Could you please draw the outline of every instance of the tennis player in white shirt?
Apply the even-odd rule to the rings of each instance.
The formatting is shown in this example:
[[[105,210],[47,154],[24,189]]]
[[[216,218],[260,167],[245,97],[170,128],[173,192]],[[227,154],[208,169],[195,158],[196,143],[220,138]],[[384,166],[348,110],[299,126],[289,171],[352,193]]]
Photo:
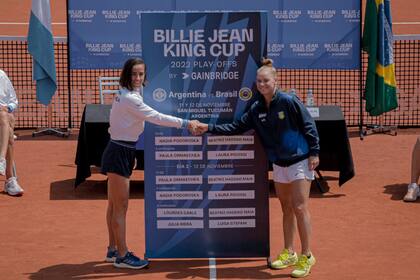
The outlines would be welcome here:
[[[144,130],[144,125],[146,121],[163,126],[184,129],[188,128],[191,132],[195,130],[198,121],[191,121],[160,113],[155,110],[144,103],[142,93],[146,75],[146,66],[143,60],[138,58],[133,58],[126,61],[122,70],[120,77],[120,82],[121,89],[118,95],[114,99],[110,115],[110,140],[103,154],[101,171],[108,176],[108,198],[107,221],[109,236],[109,240],[108,249],[106,257],[106,262],[113,262],[115,267],[122,268],[140,269],[148,265],[148,261],[141,259],[128,250],[126,239],[126,214],[128,206],[129,196],[129,181],[135,161],[135,147],[138,137]]]

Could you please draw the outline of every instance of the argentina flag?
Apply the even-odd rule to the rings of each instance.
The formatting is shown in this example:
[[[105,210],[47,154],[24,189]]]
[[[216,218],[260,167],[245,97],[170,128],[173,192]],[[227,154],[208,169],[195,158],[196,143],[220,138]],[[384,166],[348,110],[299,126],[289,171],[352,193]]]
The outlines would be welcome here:
[[[369,56],[367,69],[365,89],[366,111],[372,116],[377,116],[394,109],[398,107],[397,92],[397,85],[395,75],[395,68],[393,52],[393,43],[392,24],[390,4],[390,0],[367,0],[366,5],[366,12],[364,24],[363,41],[363,50],[367,52]]]
[[[32,0],[32,8],[30,18],[28,37],[28,52],[33,56],[33,79],[36,80],[36,92],[37,100],[44,105],[48,105],[57,88],[56,77],[56,69],[54,57],[54,51],[53,38],[51,28],[51,23],[50,4],[49,0]]]

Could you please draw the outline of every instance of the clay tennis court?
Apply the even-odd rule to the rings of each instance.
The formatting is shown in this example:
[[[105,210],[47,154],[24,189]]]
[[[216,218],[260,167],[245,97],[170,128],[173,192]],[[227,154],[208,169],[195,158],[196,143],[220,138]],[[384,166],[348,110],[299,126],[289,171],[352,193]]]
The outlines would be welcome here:
[[[67,139],[50,136],[31,137],[31,131],[17,131],[18,139],[15,145],[18,178],[26,193],[17,199],[0,192],[0,279],[207,279],[216,276],[212,279],[274,279],[289,278],[291,269],[279,271],[268,269],[265,259],[217,259],[215,267],[209,267],[209,259],[193,260],[189,259],[153,260],[149,268],[137,271],[115,269],[112,265],[103,262],[106,250],[107,238],[105,211],[107,205],[105,176],[96,174],[74,190],[76,167],[74,163],[77,141],[77,130]],[[308,279],[420,279],[419,257],[420,247],[419,231],[420,201],[413,203],[402,202],[409,180],[411,149],[420,133],[419,129],[400,129],[397,136],[378,134],[368,136],[361,142],[357,133],[351,129],[350,138],[356,176],[342,187],[338,187],[338,172],[323,172],[331,191],[321,195],[316,188],[312,189],[310,206],[313,222],[312,249],[318,261]],[[143,174],[137,170],[133,176],[127,226],[128,246],[140,256],[144,254],[144,219]],[[0,18],[2,22],[28,22],[31,1],[2,0],[0,4]],[[270,199],[270,247],[273,258],[282,248],[281,207],[272,191]],[[419,22],[418,2],[394,0],[392,4],[394,22]],[[65,0],[52,1],[53,22],[65,22]],[[28,25],[0,26],[0,35],[26,35]],[[402,25],[395,25],[395,33],[400,34],[420,33],[420,25]],[[54,35],[65,36],[65,25],[53,25]]]

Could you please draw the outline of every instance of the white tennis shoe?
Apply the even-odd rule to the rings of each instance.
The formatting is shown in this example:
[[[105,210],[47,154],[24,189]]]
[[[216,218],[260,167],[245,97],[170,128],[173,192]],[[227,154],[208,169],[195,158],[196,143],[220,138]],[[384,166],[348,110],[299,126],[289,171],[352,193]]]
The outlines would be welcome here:
[[[416,201],[419,196],[420,196],[420,192],[419,187],[416,183],[412,183],[408,185],[407,192],[403,199],[406,202],[412,202]]]
[[[24,191],[18,183],[16,177],[11,177],[5,182],[4,191],[7,193],[12,196],[21,196],[24,192]]]

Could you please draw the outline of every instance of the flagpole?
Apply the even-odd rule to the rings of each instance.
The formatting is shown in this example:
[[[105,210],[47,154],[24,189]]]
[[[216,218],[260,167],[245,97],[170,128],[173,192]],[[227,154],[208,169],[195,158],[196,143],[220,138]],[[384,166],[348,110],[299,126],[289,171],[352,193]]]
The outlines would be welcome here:
[[[69,11],[69,5],[68,0],[66,0],[66,8],[67,36],[67,80],[68,100],[68,130],[71,131],[72,127],[72,117],[71,90],[71,80],[70,63],[71,59],[70,58],[70,48],[69,37],[70,39],[69,19],[68,15]]]
[[[366,110],[372,116],[376,117],[380,124],[372,125],[366,125],[367,129],[363,132],[363,136],[375,133],[385,133],[393,135],[397,135],[396,126],[385,126],[383,114],[392,110],[398,108],[397,84],[395,77],[395,63],[393,53],[393,41],[391,11],[389,0],[382,1],[368,0],[366,2],[362,45],[364,50],[368,53],[368,62],[364,94]],[[386,30],[385,26],[391,27]]]
[[[364,133],[363,128],[364,124],[363,113],[363,62],[362,41],[362,37],[363,31],[362,24],[360,23],[359,31],[360,33],[359,49],[360,51],[360,59],[359,64],[360,62],[359,71],[359,92],[360,90],[359,99],[360,97],[359,115],[360,119],[359,120],[359,134],[360,140],[363,140]],[[363,17],[362,10],[363,1],[361,0],[360,1],[360,22],[361,22]]]
[[[48,134],[49,135],[55,134],[62,137],[68,137],[70,133],[70,130],[64,131],[62,131],[58,129],[52,127],[52,105],[50,102],[47,107],[47,126],[48,127],[37,130],[36,131],[32,133],[32,137],[36,137],[35,136]],[[33,67],[32,66],[32,76],[34,71]]]
[[[47,128],[35,132],[31,135],[34,136],[41,134],[56,134],[64,137],[68,136],[68,131],[64,132],[58,129],[52,128],[52,97],[57,93],[57,83],[55,57],[54,46],[54,41],[51,25],[50,0],[32,0],[27,43],[28,52],[32,56],[33,78],[36,82],[36,96],[38,101],[47,107]]]

